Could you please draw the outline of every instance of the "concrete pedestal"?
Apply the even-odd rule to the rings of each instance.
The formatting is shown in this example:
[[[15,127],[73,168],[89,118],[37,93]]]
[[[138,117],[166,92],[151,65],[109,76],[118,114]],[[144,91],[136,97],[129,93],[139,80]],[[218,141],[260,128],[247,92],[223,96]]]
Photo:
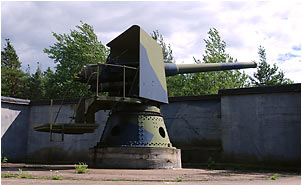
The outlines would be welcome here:
[[[181,153],[180,149],[171,148],[155,147],[97,147],[89,149],[89,155],[91,160],[88,166],[95,168],[119,168],[124,169],[122,168],[131,169],[164,169],[181,168]]]

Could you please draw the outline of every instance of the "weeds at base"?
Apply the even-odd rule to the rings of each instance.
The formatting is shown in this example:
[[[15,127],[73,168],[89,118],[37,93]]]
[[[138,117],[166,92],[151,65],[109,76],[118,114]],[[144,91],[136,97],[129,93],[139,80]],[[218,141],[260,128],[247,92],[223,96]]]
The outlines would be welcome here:
[[[80,161],[78,165],[75,165],[76,172],[79,174],[84,173],[88,172],[87,171],[88,165],[85,163],[81,162]]]
[[[1,175],[1,178],[14,178],[29,179],[45,179],[58,180],[62,180],[63,178],[59,175],[58,175],[56,171],[56,174],[49,178],[50,177],[35,177],[31,176],[27,173],[25,173],[21,170],[23,169],[19,169],[18,173],[17,175],[13,174],[5,174]]]
[[[270,177],[270,180],[275,180],[280,176],[278,174],[274,174],[274,175]]]

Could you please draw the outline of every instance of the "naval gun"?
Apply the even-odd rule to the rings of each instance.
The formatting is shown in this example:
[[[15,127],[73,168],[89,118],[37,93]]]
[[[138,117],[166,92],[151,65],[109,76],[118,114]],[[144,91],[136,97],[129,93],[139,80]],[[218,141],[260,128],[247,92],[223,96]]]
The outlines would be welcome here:
[[[95,96],[91,98],[83,100],[76,109],[75,122],[74,126],[78,126],[79,130],[73,130],[71,125],[65,126],[65,128],[52,126],[54,133],[62,133],[63,129],[67,134],[79,134],[93,131],[92,129],[95,125],[95,113],[100,110],[111,110],[99,142],[92,148],[89,151],[91,159],[90,166],[102,168],[181,168],[180,149],[176,149],[171,142],[162,116],[160,110],[160,105],[168,103],[168,98],[166,80],[166,76],[171,76],[179,74],[238,69],[249,68],[255,68],[257,63],[249,62],[245,63],[183,64],[164,63],[162,51],[160,45],[138,26],[134,25],[106,45],[110,48],[110,53],[105,63],[90,64],[83,67],[75,81],[90,84],[90,90],[96,92]],[[36,131],[50,132],[50,127],[48,124],[35,127]],[[108,92],[108,96],[103,96],[99,94],[102,92]]]

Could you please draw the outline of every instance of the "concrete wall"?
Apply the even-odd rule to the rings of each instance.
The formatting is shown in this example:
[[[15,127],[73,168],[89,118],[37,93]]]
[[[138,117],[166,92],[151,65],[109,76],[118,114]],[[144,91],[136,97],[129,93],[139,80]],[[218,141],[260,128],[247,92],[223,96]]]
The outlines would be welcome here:
[[[23,100],[11,98],[2,97],[1,110],[1,157],[8,157],[11,159],[17,159],[22,160],[26,159],[27,149],[27,135],[29,119],[29,100]]]
[[[170,104],[161,107],[171,142],[176,147],[182,149],[182,158],[183,164],[192,164],[205,163],[211,155],[215,160],[224,162],[261,163],[276,164],[276,160],[283,165],[300,166],[301,157],[301,84],[285,86],[228,90],[221,91],[218,95],[183,97],[169,98]],[[10,159],[26,159],[32,162],[48,162],[61,161],[68,162],[88,161],[88,148],[95,146],[101,136],[109,112],[99,111],[96,115],[96,120],[100,127],[93,133],[81,135],[64,135],[64,142],[60,142],[62,136],[54,133],[52,138],[58,142],[49,142],[49,133],[35,132],[32,127],[40,124],[49,122],[50,114],[49,100],[45,102],[33,101],[26,104],[18,102],[8,102],[2,98],[2,149],[2,156],[6,156]],[[68,122],[78,100],[73,100],[64,104],[59,115],[57,122]],[[59,109],[60,101],[56,101],[54,107],[54,113]]]
[[[164,117],[166,125],[172,145],[182,150],[182,159],[183,163],[198,163],[207,161],[209,156],[214,157],[221,151],[221,119],[220,96],[214,95],[210,96],[201,96],[177,98],[170,98],[170,104],[161,106],[161,112]]]
[[[227,94],[227,92],[221,97],[222,129],[222,138],[223,157],[224,161],[237,162],[260,162],[266,164],[277,164],[281,165],[285,164],[294,166],[298,164],[300,165],[301,155],[301,96],[300,92],[277,92],[268,94],[259,93],[255,94]]]

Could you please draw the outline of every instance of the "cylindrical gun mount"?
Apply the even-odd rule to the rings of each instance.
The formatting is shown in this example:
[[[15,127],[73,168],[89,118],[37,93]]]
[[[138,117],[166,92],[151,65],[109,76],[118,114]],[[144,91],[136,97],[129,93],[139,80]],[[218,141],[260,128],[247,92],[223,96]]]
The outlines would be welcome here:
[[[213,63],[193,64],[184,64],[164,63],[166,76],[173,76],[178,74],[193,73],[201,72],[218,71],[231,70],[236,69],[253,68],[257,67],[257,64],[253,62],[239,62],[237,63]]]

